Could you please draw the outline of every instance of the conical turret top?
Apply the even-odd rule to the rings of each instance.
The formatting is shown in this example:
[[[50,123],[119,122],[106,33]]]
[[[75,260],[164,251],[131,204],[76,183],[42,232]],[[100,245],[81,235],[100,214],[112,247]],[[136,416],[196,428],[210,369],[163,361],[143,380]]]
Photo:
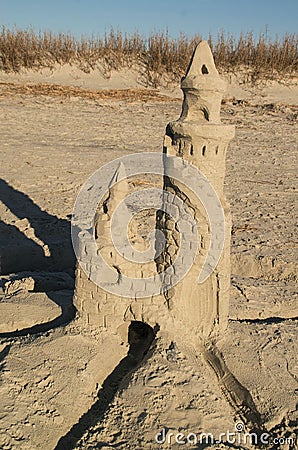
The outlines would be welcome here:
[[[182,80],[181,87],[184,93],[184,99],[182,112],[180,120],[187,121],[206,121],[212,123],[220,123],[220,107],[223,93],[226,87],[225,81],[221,79],[215,66],[212,53],[207,41],[201,41],[194,50],[186,75]]]
[[[126,180],[127,178],[126,170],[124,165],[122,161],[121,160],[117,168],[112,176],[111,180],[109,184],[109,187],[118,182],[121,180]]]
[[[189,65],[187,71],[185,78],[190,77],[195,77],[201,75],[207,75],[207,74],[218,77],[218,73],[214,63],[214,59],[210,48],[207,41],[201,41],[196,47],[194,51]]]

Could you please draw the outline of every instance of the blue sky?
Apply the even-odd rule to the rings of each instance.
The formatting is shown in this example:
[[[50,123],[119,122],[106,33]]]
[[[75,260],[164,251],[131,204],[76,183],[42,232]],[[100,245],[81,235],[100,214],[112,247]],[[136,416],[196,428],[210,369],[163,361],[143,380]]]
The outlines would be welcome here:
[[[220,30],[237,35],[242,31],[247,32],[252,31],[256,36],[268,26],[269,35],[274,38],[277,33],[280,37],[287,32],[293,33],[297,32],[298,0],[150,0],[16,0],[0,0],[0,24],[9,27],[27,28],[31,26],[36,30],[45,30],[57,32],[70,32],[79,37],[83,35],[102,34],[112,26],[125,32],[132,33],[136,31],[145,35],[155,31],[163,31],[168,30],[170,36],[178,37],[181,32],[191,36],[199,33],[206,39],[210,31],[215,37]]]

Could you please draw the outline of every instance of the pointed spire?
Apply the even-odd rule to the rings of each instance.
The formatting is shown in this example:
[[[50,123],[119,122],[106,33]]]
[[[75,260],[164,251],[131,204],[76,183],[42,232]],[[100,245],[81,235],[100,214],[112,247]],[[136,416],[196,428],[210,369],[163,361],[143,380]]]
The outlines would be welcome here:
[[[178,127],[184,122],[201,124],[205,122],[209,123],[220,124],[220,109],[222,97],[226,87],[226,83],[219,75],[214,63],[213,55],[207,41],[201,41],[194,50],[186,75],[181,82],[181,88],[184,94],[184,99],[181,116],[177,123]]]
[[[125,167],[122,161],[121,161],[113,174],[109,183],[105,198],[103,200],[103,208],[97,215],[95,220],[96,236],[106,236],[108,240],[110,231],[110,223],[106,223],[111,220],[114,213],[119,204],[123,201],[122,207],[120,211],[120,215],[114,217],[113,228],[115,234],[121,234],[123,231],[123,224],[126,223],[124,219],[131,216],[131,214],[126,203],[125,199],[129,192],[129,187],[127,179],[127,175]]]
[[[193,89],[199,90],[201,92],[205,91],[223,94],[226,87],[225,81],[221,79],[215,66],[213,55],[207,41],[201,41],[196,47],[193,53],[186,75],[182,80],[181,85],[182,90]]]
[[[122,180],[128,180],[127,179],[127,175],[125,167],[122,161],[121,160],[111,179],[109,184],[109,188],[114,184]],[[126,181],[125,186],[127,186],[127,193],[128,191],[128,185],[127,181]],[[122,184],[124,184],[123,182]]]
[[[218,76],[218,73],[214,63],[214,59],[210,48],[207,41],[201,41],[196,47],[193,53],[185,78],[190,77],[209,74],[213,76]]]
[[[129,192],[129,187],[127,179],[127,175],[125,167],[122,161],[121,161],[118,166],[111,178],[111,180],[109,184],[109,194],[110,200],[116,200],[116,203],[118,198],[122,199],[126,197]]]

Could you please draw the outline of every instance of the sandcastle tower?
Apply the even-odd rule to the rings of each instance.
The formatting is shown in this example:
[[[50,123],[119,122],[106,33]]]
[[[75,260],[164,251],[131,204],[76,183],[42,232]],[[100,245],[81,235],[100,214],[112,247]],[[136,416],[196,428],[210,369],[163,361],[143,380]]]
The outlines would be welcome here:
[[[162,276],[163,272],[174,262],[182,238],[188,239],[187,229],[182,235],[175,218],[171,218],[167,213],[161,211],[157,213],[157,228],[164,233],[166,244],[159,250],[159,240],[156,241],[156,255],[151,264],[133,264],[112,248],[110,237],[112,214],[118,203],[122,201],[130,189],[124,175],[125,167],[118,167],[110,180],[123,180],[112,188],[98,211],[94,228],[95,236],[84,234],[82,241],[82,247],[77,268],[74,304],[83,323],[117,332],[126,323],[133,321],[147,322],[152,328],[156,325],[167,330],[177,327],[206,339],[226,326],[228,315],[230,276],[230,233],[231,223],[229,206],[223,192],[226,152],[228,144],[234,135],[234,127],[222,124],[220,118],[220,108],[225,82],[220,78],[216,69],[211,51],[206,41],[202,41],[196,48],[186,75],[182,80],[181,86],[184,96],[181,117],[176,121],[168,124],[164,141],[164,154],[175,157],[194,166],[206,177],[216,193],[222,207],[225,225],[223,250],[219,261],[212,273],[200,284],[198,280],[211,243],[210,232],[210,219],[202,202],[187,185],[172,177],[165,166],[164,181],[164,190],[186,205],[197,225],[198,235],[198,247],[192,267],[180,282],[172,287],[170,276],[163,279],[163,292],[152,296],[147,281],[140,285],[144,292],[138,297],[132,281],[132,296],[122,296],[121,287],[123,274],[139,280],[153,274]],[[89,249],[88,237],[97,240],[97,247],[113,271],[97,268],[92,263],[95,251]],[[119,285],[119,295],[94,283],[94,271],[101,280]],[[136,233],[130,229],[130,239],[134,240]],[[121,229],[121,223],[117,223],[116,228]],[[165,196],[164,204],[170,200]],[[182,258],[179,266],[184,266]],[[182,207],[180,213],[185,214]],[[189,242],[190,249],[193,242]]]
[[[168,155],[177,156],[197,167],[206,177],[215,190],[222,207],[224,215],[224,239],[221,257],[215,269],[203,283],[198,283],[199,276],[209,249],[210,239],[210,221],[202,204],[185,186],[168,176],[164,176],[164,189],[181,198],[192,210],[198,226],[199,249],[192,268],[179,284],[165,293],[174,315],[187,327],[194,330],[199,335],[206,338],[215,332],[226,327],[228,318],[230,279],[230,244],[231,222],[230,210],[223,191],[224,185],[226,153],[229,142],[234,137],[234,126],[221,124],[220,113],[221,101],[226,85],[217,72],[209,45],[206,41],[202,41],[195,50],[185,77],[180,84],[184,94],[181,117],[176,121],[168,124],[164,141],[164,152]],[[173,249],[178,249],[177,241],[175,237],[175,227],[171,221],[165,214],[161,213],[158,218],[159,222],[158,227],[165,231],[167,240],[166,250],[157,260],[158,271],[164,271],[168,263],[169,255],[173,259]]]

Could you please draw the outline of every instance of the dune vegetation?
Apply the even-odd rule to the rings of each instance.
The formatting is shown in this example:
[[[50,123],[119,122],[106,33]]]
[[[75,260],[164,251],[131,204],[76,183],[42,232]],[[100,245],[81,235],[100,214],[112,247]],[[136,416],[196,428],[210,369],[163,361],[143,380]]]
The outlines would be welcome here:
[[[118,70],[125,67],[136,67],[144,74],[149,85],[156,87],[164,76],[171,81],[177,81],[185,71],[195,45],[202,39],[199,34],[191,38],[181,34],[179,38],[173,39],[166,33],[156,33],[146,37],[137,33],[130,35],[112,29],[101,37],[97,36],[76,38],[70,34],[57,34],[47,31],[36,32],[32,29],[24,30],[3,28],[0,33],[0,70],[7,72],[18,72],[24,69],[39,69],[47,67],[51,68],[58,64],[67,64],[76,65],[82,70],[86,72],[99,68],[108,77],[112,70]],[[297,74],[298,64],[298,35],[292,34],[286,34],[273,40],[265,32],[256,37],[251,33],[241,34],[237,37],[222,32],[215,38],[210,35],[208,40],[215,58],[215,62],[220,71],[234,73],[245,72],[247,81],[254,81],[277,78],[291,78]]]

